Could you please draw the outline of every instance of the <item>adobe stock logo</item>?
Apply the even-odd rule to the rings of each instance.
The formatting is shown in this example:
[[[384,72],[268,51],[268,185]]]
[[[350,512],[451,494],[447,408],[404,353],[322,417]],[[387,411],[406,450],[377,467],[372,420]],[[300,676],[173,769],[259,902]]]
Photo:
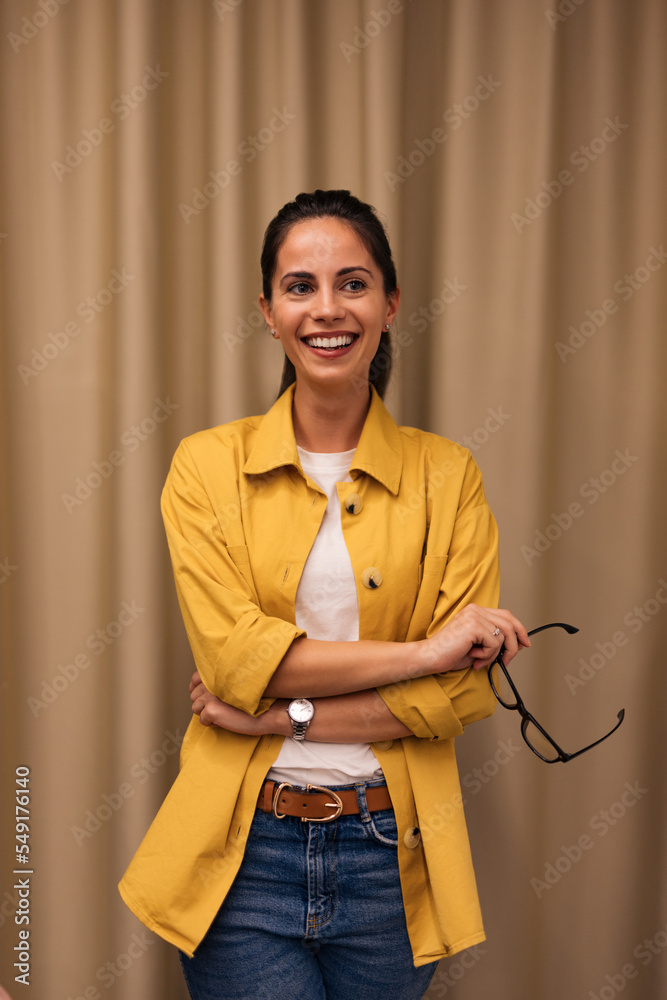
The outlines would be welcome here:
[[[612,1000],[623,991],[629,980],[637,978],[641,970],[634,962],[627,962],[615,972],[605,974],[605,984],[596,991],[590,990],[587,1000]],[[646,937],[634,947],[632,954],[634,958],[638,959],[643,967],[649,966],[656,956],[661,956],[667,946],[667,927],[662,927],[650,937]]]
[[[570,325],[569,330],[570,335],[567,342],[557,341],[554,346],[561,361],[565,365],[569,356],[574,354],[590,340],[607,322],[611,315],[618,313],[620,305],[628,301],[651,279],[653,274],[660,270],[667,262],[667,254],[662,243],[658,247],[650,246],[647,257],[631,272],[627,272],[613,284],[613,291],[620,301],[610,296],[602,301],[598,308],[586,309],[584,318],[578,326]]]
[[[629,127],[629,123],[622,123],[618,115],[613,119],[606,117],[599,135],[593,137],[587,144],[583,144],[570,154],[569,161],[577,170],[577,174],[567,169],[560,170],[556,178],[541,181],[541,188],[534,197],[524,199],[524,214],[517,212],[511,214],[510,219],[517,232],[521,233],[542,215],[543,211],[561,197],[567,187],[573,184],[577,175],[586,171],[618,138]]]
[[[567,673],[564,680],[572,695],[576,694],[578,688],[584,686],[598,675],[615,656],[618,650],[628,644],[630,637],[623,629],[617,629],[606,640],[596,641],[594,650],[588,659],[579,657],[579,669],[576,675]],[[667,580],[662,576],[655,592],[643,604],[634,606],[623,618],[623,623],[633,634],[637,634],[667,606]]]
[[[449,132],[440,126],[435,126],[428,135],[414,140],[412,149],[406,155],[401,154],[398,159],[395,172],[387,169],[384,173],[384,177],[391,191],[395,191],[397,186],[404,183],[449,137]],[[457,102],[445,110],[442,115],[442,121],[449,126],[452,132],[456,130],[480,108],[481,104],[494,94],[503,83],[494,79],[491,73],[486,77],[478,76],[477,86],[461,102]]]
[[[104,140],[105,136],[115,131],[116,123],[111,117],[101,117],[94,128],[84,128],[81,133],[81,137],[76,143],[76,147],[70,144],[65,147],[65,155],[62,162],[54,160],[50,166],[61,184],[65,176],[71,174]],[[141,81],[129,91],[123,93],[111,102],[110,110],[116,117],[118,121],[123,121],[169,76],[169,72],[161,70],[159,63],[155,67],[145,66],[146,72]]]
[[[69,4],[70,0],[39,0],[37,8],[31,16],[24,16],[21,21],[20,33],[8,32],[7,38],[14,52],[17,53],[35,37],[41,29],[45,27],[59,12],[62,6]]]
[[[564,22],[573,14],[577,11],[577,9],[587,0],[561,0],[555,9],[546,9],[545,16],[552,30],[556,31],[558,24]]]
[[[392,21],[392,16],[402,13],[404,9],[402,0],[389,0],[386,6],[378,11],[372,9],[369,19],[362,27],[357,25],[354,30],[353,43],[341,42],[339,47],[349,66],[353,57],[358,54],[369,45],[372,40]]]
[[[133,425],[122,433],[120,440],[121,448],[113,449],[105,458],[93,461],[92,467],[88,472],[76,477],[72,490],[61,494],[61,499],[67,512],[71,515],[74,509],[80,506],[115,473],[116,468],[124,464],[128,455],[133,453],[158,430],[160,425],[181,405],[171,401],[168,395],[165,401],[158,397],[154,401],[155,405],[151,413],[143,418],[139,424]]]
[[[0,560],[0,584],[6,582],[13,573],[18,570],[18,566],[11,563],[9,557],[6,557],[2,560]]]
[[[47,340],[39,347],[33,347],[31,351],[31,359],[25,359],[29,363],[17,365],[17,371],[24,385],[28,385],[30,379],[36,377],[41,372],[69,346],[73,339],[81,334],[83,327],[77,320],[71,320],[64,323],[60,329],[48,333]],[[111,277],[106,285],[98,289],[95,295],[90,295],[80,301],[75,310],[76,315],[81,317],[86,325],[92,323],[123,290],[128,286],[129,282],[135,280],[136,276],[128,273],[123,266],[119,272],[115,267],[111,272]]]
[[[36,719],[41,711],[45,710],[65,692],[94,661],[88,653],[81,650],[67,662],[58,664],[57,671],[47,680],[42,681],[39,697],[28,696],[27,705]],[[110,646],[134,624],[140,615],[144,613],[145,608],[138,606],[134,598],[131,602],[123,601],[115,619],[88,635],[84,645],[98,657],[102,656]]]
[[[237,146],[237,153],[239,157],[228,160],[222,169],[209,171],[208,178],[201,187],[192,187],[193,197],[191,203],[180,202],[178,208],[185,223],[189,224],[192,217],[196,217],[229,186],[233,177],[240,175],[245,166],[255,160],[257,156],[271,144],[277,135],[285,130],[298,116],[294,113],[290,113],[284,104],[282,108],[274,107],[270,121],[255,133],[247,136]]]
[[[561,845],[562,853],[552,862],[545,862],[543,878],[534,877],[530,879],[530,884],[538,899],[560,882],[564,875],[570,872],[574,865],[578,864],[587,853],[593,850],[599,839],[605,837],[626,815],[649,790],[637,780],[633,784],[626,782],[618,800],[612,803],[608,809],[602,809],[591,818],[588,825],[590,830],[598,835],[597,841],[587,832],[582,833],[572,845]]]
[[[235,11],[245,0],[213,0],[213,6],[220,20],[224,20],[225,14]]]
[[[552,547],[573,524],[575,520],[581,518],[588,508],[577,501],[571,501],[565,510],[558,513],[552,512],[548,523],[543,530],[536,530],[532,546],[525,544],[519,548],[528,566]],[[591,478],[580,486],[579,495],[588,502],[589,507],[595,504],[639,459],[626,448],[623,452],[617,448],[610,466],[596,476]]]

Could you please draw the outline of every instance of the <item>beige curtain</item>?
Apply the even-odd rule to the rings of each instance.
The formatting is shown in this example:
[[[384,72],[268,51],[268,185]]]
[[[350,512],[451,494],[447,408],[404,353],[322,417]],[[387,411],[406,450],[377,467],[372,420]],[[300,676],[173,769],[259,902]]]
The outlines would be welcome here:
[[[387,401],[396,418],[467,443],[481,467],[502,538],[503,602],[531,626],[562,620],[581,628],[576,636],[541,634],[515,671],[527,704],[568,751],[604,735],[624,707],[627,720],[606,744],[567,764],[543,765],[524,747],[517,714],[501,710],[460,739],[460,766],[488,941],[440,966],[429,997],[657,1000],[667,994],[664,635],[667,624],[667,534],[664,520],[667,226],[664,191],[666,6],[661,0],[376,0],[69,0],[6,0],[0,8],[2,67],[0,230],[2,324],[0,589],[2,640],[2,848],[0,858],[1,982],[13,997],[184,999],[176,951],[144,929],[121,902],[115,886],[177,772],[177,747],[190,715],[187,688],[192,662],[177,607],[157,502],[177,441],[198,429],[269,408],[277,389],[282,358],[258,317],[259,249],[265,222],[299,190],[345,186],[375,205],[389,225],[404,297],[395,332],[397,369]],[[30,868],[16,860],[16,781],[29,769]],[[15,981],[20,929],[30,926],[30,990]],[[15,884],[29,880],[29,911]]]

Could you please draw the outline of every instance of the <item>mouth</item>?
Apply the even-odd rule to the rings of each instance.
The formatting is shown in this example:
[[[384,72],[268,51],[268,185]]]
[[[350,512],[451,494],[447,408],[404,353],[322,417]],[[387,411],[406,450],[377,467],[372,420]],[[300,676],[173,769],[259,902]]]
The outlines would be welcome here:
[[[302,343],[314,351],[322,356],[339,356],[347,353],[358,339],[358,335],[346,332],[341,334],[331,335],[313,335],[302,338]]]

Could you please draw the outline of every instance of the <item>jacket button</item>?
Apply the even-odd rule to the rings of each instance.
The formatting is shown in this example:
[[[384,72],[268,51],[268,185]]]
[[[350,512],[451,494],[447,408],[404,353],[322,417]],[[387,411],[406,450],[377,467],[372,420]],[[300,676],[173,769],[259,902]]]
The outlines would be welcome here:
[[[379,741],[375,741],[372,745],[373,748],[382,751],[389,750],[393,745],[393,740],[383,740]]]
[[[351,514],[356,514],[360,513],[363,507],[363,502],[361,496],[357,493],[351,493],[345,498],[344,505],[347,512]]]
[[[419,843],[421,839],[421,834],[419,829],[415,827],[411,827],[406,830],[403,839],[405,846],[410,849],[414,849]]]
[[[375,589],[381,586],[383,579],[382,575],[379,569],[375,567],[367,567],[362,574],[362,582],[365,587],[369,589]]]

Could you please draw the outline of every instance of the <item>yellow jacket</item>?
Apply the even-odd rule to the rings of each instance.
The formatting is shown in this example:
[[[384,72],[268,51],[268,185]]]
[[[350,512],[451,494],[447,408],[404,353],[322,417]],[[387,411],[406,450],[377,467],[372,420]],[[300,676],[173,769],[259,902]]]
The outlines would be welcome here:
[[[295,599],[300,576],[328,503],[321,489],[301,470],[292,423],[293,386],[265,414],[199,432],[180,442],[163,491],[162,507],[180,604],[197,668],[206,687],[226,702],[252,714],[262,713],[273,702],[262,693],[294,638],[306,634],[295,625]],[[436,435],[396,424],[373,389],[371,403],[351,468],[352,483],[338,483],[343,531],[357,582],[360,639],[411,641],[430,636],[467,603],[498,606],[497,528],[485,498],[479,470],[468,450]],[[470,669],[408,680],[377,689],[390,709],[415,735],[371,744],[384,772],[400,829],[398,854],[406,917],[415,965],[425,964],[484,940],[453,744],[468,723],[492,714],[496,703],[485,672]],[[118,887],[125,902],[146,926],[191,956],[216,914],[239,868],[261,784],[278,754],[284,736],[246,736],[203,725],[193,716],[182,745],[180,772]]]

